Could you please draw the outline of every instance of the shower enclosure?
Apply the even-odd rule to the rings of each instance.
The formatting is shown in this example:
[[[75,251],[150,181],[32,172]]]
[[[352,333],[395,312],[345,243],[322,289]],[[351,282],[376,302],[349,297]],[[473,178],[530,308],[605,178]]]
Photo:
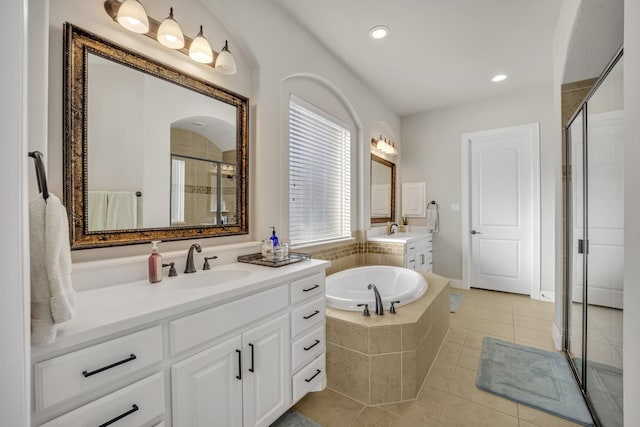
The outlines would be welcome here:
[[[622,386],[622,320],[623,306],[624,208],[623,81],[622,49],[613,59],[578,110],[566,126],[566,174],[565,199],[566,206],[565,247],[565,285],[564,348],[578,382],[598,426],[613,427],[623,425]]]

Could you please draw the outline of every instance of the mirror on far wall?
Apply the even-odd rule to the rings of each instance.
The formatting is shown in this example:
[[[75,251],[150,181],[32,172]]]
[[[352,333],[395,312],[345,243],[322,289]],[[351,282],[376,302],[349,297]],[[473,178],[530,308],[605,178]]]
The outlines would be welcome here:
[[[396,175],[395,164],[378,156],[371,154],[371,223],[383,223],[395,221],[395,183]]]
[[[157,62],[140,54],[128,50],[67,23],[65,29],[64,197],[70,220],[71,245],[73,249],[109,246],[147,242],[151,240],[172,240],[244,234],[248,233],[247,204],[247,136],[248,102],[246,98]]]

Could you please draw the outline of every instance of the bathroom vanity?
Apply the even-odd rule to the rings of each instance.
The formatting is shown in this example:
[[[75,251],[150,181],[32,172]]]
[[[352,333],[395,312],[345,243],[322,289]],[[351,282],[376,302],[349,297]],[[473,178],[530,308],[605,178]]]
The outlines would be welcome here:
[[[433,238],[431,233],[425,232],[397,232],[390,235],[381,234],[371,235],[367,238],[368,242],[391,244],[400,246],[403,258],[402,266],[421,272],[429,272],[433,270],[433,257],[432,259],[433,249],[432,244]]]
[[[311,260],[278,268],[235,263],[219,266],[211,270],[165,279],[157,285],[141,281],[77,293],[77,316],[65,324],[54,345],[32,348],[33,374],[33,401],[32,426],[62,426],[108,425],[129,426],[268,426],[308,392],[322,390],[326,385],[325,352],[325,270],[329,265],[328,261]]]

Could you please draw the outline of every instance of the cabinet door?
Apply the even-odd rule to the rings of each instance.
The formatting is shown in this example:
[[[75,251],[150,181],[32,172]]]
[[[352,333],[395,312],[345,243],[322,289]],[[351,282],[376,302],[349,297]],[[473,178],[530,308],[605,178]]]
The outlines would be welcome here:
[[[416,251],[415,266],[416,264],[415,270],[421,272],[428,271],[428,266],[429,262],[428,253],[426,247],[421,247]]]
[[[227,341],[199,353],[176,364],[172,368],[172,393],[173,425],[178,426],[203,427],[242,427],[242,377],[240,363],[241,337],[237,336]]]
[[[256,427],[268,426],[290,407],[290,394],[289,330],[289,315],[285,314],[244,333],[242,338],[244,358],[243,366],[247,366],[243,372],[244,422],[244,427]]]

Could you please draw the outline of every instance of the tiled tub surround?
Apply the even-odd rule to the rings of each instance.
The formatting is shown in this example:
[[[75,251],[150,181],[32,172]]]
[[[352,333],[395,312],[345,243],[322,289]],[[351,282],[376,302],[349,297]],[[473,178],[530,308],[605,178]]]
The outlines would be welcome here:
[[[431,273],[424,273],[430,286],[424,296],[416,302],[400,307],[395,315],[386,312],[382,317],[373,314],[365,318],[361,313],[327,309],[326,321],[327,359],[327,373],[328,387],[367,405],[374,405],[411,400],[415,399],[422,384],[449,329],[449,280]]]

